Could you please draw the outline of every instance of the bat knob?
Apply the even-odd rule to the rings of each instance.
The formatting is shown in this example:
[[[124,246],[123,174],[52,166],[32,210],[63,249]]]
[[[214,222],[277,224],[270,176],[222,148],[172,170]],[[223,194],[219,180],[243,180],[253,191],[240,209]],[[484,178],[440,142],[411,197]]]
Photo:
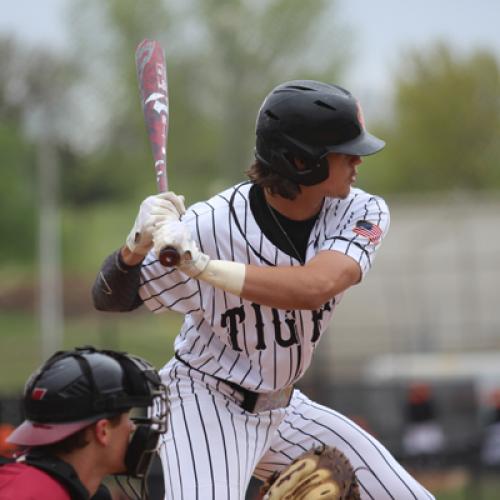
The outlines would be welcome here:
[[[175,247],[165,247],[160,251],[159,260],[162,265],[166,267],[173,267],[178,265],[180,261],[180,255]]]

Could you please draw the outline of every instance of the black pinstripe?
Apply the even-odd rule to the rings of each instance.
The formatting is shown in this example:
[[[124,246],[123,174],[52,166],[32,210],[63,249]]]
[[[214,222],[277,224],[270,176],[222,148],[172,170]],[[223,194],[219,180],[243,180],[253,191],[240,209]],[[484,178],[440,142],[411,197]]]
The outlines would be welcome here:
[[[242,484],[241,475],[240,467],[241,469],[240,458],[240,454],[239,450],[238,437],[234,420],[234,415],[229,407],[229,403],[230,402],[226,401],[226,409],[230,416],[233,431],[235,440],[236,448],[237,463],[238,465],[237,469],[237,473],[239,489],[242,491],[245,489],[246,481]]]
[[[288,409],[256,414],[247,413],[239,406],[243,395],[218,379],[230,381],[251,390],[270,391],[287,386],[301,378],[310,363],[319,339],[326,330],[340,298],[333,298],[317,311],[285,311],[254,304],[171,270],[166,272],[150,254],[142,265],[140,295],[149,308],[156,311],[171,309],[187,316],[175,343],[175,349],[192,369],[171,361],[161,374],[171,387],[170,437],[163,441],[161,452],[166,474],[165,486],[173,499],[202,498],[244,500],[245,489],[253,472],[263,479],[317,443],[335,443],[354,460],[371,472],[360,479],[365,498],[400,498],[426,499],[432,497],[401,468],[385,448],[343,416],[297,395]],[[194,204],[182,219],[190,228],[201,250],[213,258],[233,260],[254,265],[274,266],[279,265],[296,266],[302,263],[271,241],[256,223],[249,198],[250,185],[243,182],[205,202]],[[364,275],[371,267],[378,245],[353,231],[357,221],[368,220],[386,232],[389,224],[389,215],[383,200],[354,189],[346,200],[326,199],[307,240],[305,261],[311,260],[319,251],[332,250],[344,253],[357,260]]]
[[[171,417],[170,422],[170,428],[169,432],[172,434],[176,457],[177,459],[178,471],[178,475],[180,483],[180,487],[182,496],[181,495],[182,500],[184,498],[183,494],[184,488],[180,466],[179,452],[178,450],[176,438],[175,439],[176,434],[173,421]],[[176,382],[177,387],[177,391],[180,395],[179,386],[179,380],[178,378]]]
[[[347,446],[349,446],[356,454],[370,471],[390,497],[395,498],[389,491],[387,487],[377,475],[373,471],[369,466],[369,465],[361,453],[355,449],[351,443],[347,441],[338,433],[334,429],[329,429],[330,431],[345,442]],[[405,485],[408,489],[408,491],[412,494],[413,498],[417,498],[415,494],[411,490],[396,471],[392,467],[391,469],[395,474]],[[387,463],[387,461],[383,454],[379,452],[380,458]],[[318,422],[315,422],[316,425],[321,426]],[[303,432],[301,429],[299,432]]]
[[[151,300],[155,302],[154,311],[169,308],[207,320],[195,331],[191,331],[184,344],[179,348],[181,353],[188,354],[191,365],[245,385],[248,389],[275,390],[299,378],[310,363],[315,344],[311,342],[311,318],[305,319],[302,312],[271,311],[267,308],[258,308],[236,297],[193,280],[188,280],[177,272],[165,274],[164,270],[155,275],[156,267],[147,261],[144,270],[143,298],[147,306]],[[249,183],[243,183],[205,202],[197,204],[187,213],[185,221],[191,220],[201,249],[216,258],[233,258],[251,263],[264,263],[268,265],[299,265],[298,261],[270,243],[253,219],[248,201]],[[355,191],[351,199],[326,201],[310,236],[307,248],[316,252],[323,248],[335,249],[350,254],[359,261],[362,268],[368,269],[372,263],[373,246],[367,241],[362,245],[359,235],[342,236],[361,217],[366,218],[368,213],[373,214],[373,222],[381,220],[385,210],[378,198],[366,196],[362,191]],[[227,334],[220,323],[220,312],[239,306],[244,315],[235,324],[234,340],[240,347],[236,351],[224,338]],[[266,336],[266,349],[256,348],[256,314],[262,315],[261,327]],[[323,311],[319,334],[326,329],[333,310],[331,306],[327,314]],[[273,329],[284,340],[279,346],[272,337]],[[198,335],[202,344],[198,342],[199,350],[193,352],[192,343]],[[330,221],[332,210],[335,215],[334,221]],[[320,335],[314,335],[314,341],[318,340]],[[230,238],[223,238],[224,231]]]
[[[209,457],[208,462],[210,473],[212,480],[212,497],[215,498],[215,488],[214,467],[212,461],[210,448],[207,436],[207,431],[202,415],[202,409],[200,405],[198,396],[195,393],[195,398],[198,409],[200,421],[203,427],[203,431],[205,444]]]
[[[287,412],[278,411],[259,414],[246,413],[235,404],[233,389],[210,376],[173,363],[163,374],[171,383],[173,401],[181,403],[171,421],[170,432],[174,433],[170,451],[167,456],[175,457],[177,468],[172,470],[173,463],[169,460],[166,469],[166,483],[175,494],[171,498],[195,498],[180,489],[193,486],[196,498],[218,500],[222,498],[243,500],[246,486],[255,467],[258,477],[265,478],[280,469],[303,452],[319,444],[334,444],[349,456],[355,467],[363,467],[368,471],[359,477],[363,498],[381,499],[433,499],[431,495],[410,477],[376,440],[342,415],[311,401],[297,392]],[[186,474],[186,469],[199,472],[201,476],[193,474],[190,484],[182,480],[182,473]],[[196,412],[189,411],[186,402],[194,397]],[[193,447],[187,445],[192,442],[194,434],[201,436]],[[179,434],[176,421],[183,425],[183,432]],[[213,424],[207,423],[212,413],[215,419]],[[229,484],[236,485],[234,490],[226,489]],[[183,439],[184,447],[177,444],[178,439]]]
[[[292,403],[289,415],[297,415],[306,422],[311,422],[337,438],[344,443],[343,450],[348,456],[353,452],[359,460],[371,473],[371,477],[375,478],[380,486],[385,492],[388,498],[398,499],[391,491],[391,487],[377,473],[365,458],[366,446],[372,447],[377,455],[377,464],[385,464],[393,475],[393,478],[397,478],[412,498],[434,498],[430,494],[418,485],[412,487],[407,483],[411,479],[399,465],[391,465],[388,460],[388,453],[379,446],[375,439],[363,432],[347,418],[320,405],[308,401],[302,396],[298,396],[302,403],[312,408],[319,419],[323,413],[328,415],[332,424],[337,419],[341,421],[359,435],[357,445],[349,441],[332,427],[325,425],[315,419],[308,418],[294,409],[294,403]],[[294,425],[289,421],[289,417],[285,417],[279,429],[292,429],[295,439],[291,440],[278,431],[281,444],[286,443],[295,448],[293,453],[288,453],[284,450],[271,447],[270,451],[276,456],[283,456],[286,460],[277,462],[267,460],[259,465],[257,469],[269,472],[287,463],[300,455],[303,451],[319,444],[333,444],[327,439],[318,438],[319,431],[312,433],[305,430],[303,426]],[[376,498],[368,488],[360,478],[360,484],[366,496],[370,498]],[[305,438],[309,439],[308,446],[303,445]],[[339,442],[335,440],[335,445],[340,447]],[[402,478],[403,473],[408,477]]]

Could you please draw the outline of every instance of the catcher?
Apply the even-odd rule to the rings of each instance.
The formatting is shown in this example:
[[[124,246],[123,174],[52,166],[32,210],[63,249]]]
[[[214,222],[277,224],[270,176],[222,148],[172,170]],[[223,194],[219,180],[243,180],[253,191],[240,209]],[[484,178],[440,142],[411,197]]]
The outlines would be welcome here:
[[[148,498],[146,479],[161,434],[165,432],[167,418],[166,391],[156,370],[144,359],[123,352],[95,349],[91,345],[67,351],[58,351],[33,373],[26,383],[23,404],[26,420],[14,430],[7,440],[21,448],[19,454],[0,463],[0,500],[111,500],[111,494],[101,482],[107,475],[123,473],[134,499],[144,500]],[[132,488],[130,478],[141,480],[140,492]],[[158,410],[156,417],[151,416],[153,407]]]

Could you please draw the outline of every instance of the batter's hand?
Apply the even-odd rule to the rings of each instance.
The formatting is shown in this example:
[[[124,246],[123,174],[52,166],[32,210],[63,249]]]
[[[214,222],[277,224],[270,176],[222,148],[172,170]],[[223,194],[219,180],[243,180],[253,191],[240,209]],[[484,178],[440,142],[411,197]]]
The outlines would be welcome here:
[[[181,257],[177,268],[189,276],[194,278],[204,271],[210,260],[208,256],[200,251],[196,243],[193,239],[189,228],[183,223],[177,220],[171,220],[164,223],[157,223],[153,232],[154,252],[158,256],[162,249],[166,247],[172,247],[176,249]]]
[[[184,200],[184,196],[179,196],[172,192],[167,192],[156,195],[150,196],[141,203],[140,208],[133,227],[130,232],[126,240],[126,246],[135,254],[145,256],[153,246],[153,232],[156,225],[171,221],[178,221],[185,212]]]

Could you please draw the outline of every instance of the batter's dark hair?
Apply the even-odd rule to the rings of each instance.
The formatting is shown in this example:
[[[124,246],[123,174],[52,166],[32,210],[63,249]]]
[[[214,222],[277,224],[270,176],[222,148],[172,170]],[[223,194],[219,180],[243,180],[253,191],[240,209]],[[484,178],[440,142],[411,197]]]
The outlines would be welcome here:
[[[272,195],[278,195],[287,199],[294,200],[301,191],[300,185],[297,183],[275,172],[258,160],[256,160],[245,172],[246,174],[252,181],[263,189],[267,189]]]

